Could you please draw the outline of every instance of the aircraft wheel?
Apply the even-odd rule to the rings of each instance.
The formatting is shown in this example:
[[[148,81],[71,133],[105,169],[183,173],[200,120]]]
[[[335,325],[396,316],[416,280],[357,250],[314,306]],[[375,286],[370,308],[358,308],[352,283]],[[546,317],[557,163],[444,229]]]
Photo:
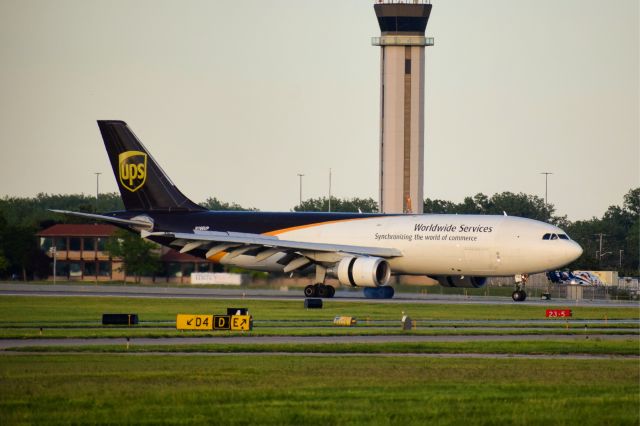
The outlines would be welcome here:
[[[520,302],[525,300],[527,295],[526,296],[526,292],[522,290],[517,290],[512,293],[512,299],[517,302]]]
[[[332,286],[327,286],[328,292],[328,296],[329,298],[333,298],[335,294],[335,288]]]
[[[391,299],[394,295],[394,291],[393,287],[387,286],[371,288],[365,287],[363,291],[365,298],[378,299]]]
[[[383,293],[383,298],[385,299],[389,299],[393,298],[395,292],[393,287],[387,286],[381,288]]]
[[[377,299],[381,297],[379,297],[379,292],[377,288],[372,288],[366,287],[364,288],[363,289],[363,294],[365,298],[373,299]]]
[[[317,284],[317,295],[322,298],[330,297],[328,295],[329,293],[328,286],[321,284]]]
[[[316,290],[315,286],[311,285],[309,285],[305,287],[304,291],[305,297],[314,297],[316,292]]]

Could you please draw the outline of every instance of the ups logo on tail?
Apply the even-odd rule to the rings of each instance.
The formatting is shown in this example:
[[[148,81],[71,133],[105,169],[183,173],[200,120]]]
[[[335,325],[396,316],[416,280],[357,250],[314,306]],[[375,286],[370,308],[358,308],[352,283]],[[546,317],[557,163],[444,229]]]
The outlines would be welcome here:
[[[140,151],[127,151],[119,154],[119,180],[122,186],[128,190],[134,192],[141,188],[145,184],[147,175],[147,154]]]

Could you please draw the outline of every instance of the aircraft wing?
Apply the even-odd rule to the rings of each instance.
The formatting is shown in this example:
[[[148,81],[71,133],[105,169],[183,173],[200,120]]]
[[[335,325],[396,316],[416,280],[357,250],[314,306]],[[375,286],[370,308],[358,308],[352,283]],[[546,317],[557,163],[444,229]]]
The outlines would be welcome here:
[[[161,232],[152,232],[142,231],[141,236],[146,238],[152,236],[173,238],[180,241],[183,247],[181,252],[186,252],[204,245],[211,244],[236,246],[240,245],[252,247],[262,247],[269,249],[293,250],[307,252],[345,253],[350,254],[381,257],[385,258],[402,256],[402,252],[394,248],[361,246],[284,240],[277,237],[259,234],[209,231],[197,231],[193,233]]]
[[[330,265],[338,261],[346,255],[379,257],[384,258],[398,257],[403,255],[401,251],[394,248],[351,245],[285,240],[275,236],[251,233],[208,231],[195,231],[191,233],[177,232],[152,232],[153,223],[141,215],[130,219],[124,219],[105,215],[58,210],[50,210],[54,212],[88,219],[100,220],[128,226],[140,231],[142,237],[160,237],[173,239],[172,245],[181,247],[179,252],[184,253],[197,249],[207,249],[205,258],[210,258],[223,252],[228,259],[245,254],[255,256],[256,261],[264,260],[279,253],[287,254],[277,262],[283,264],[285,273],[306,267],[311,262],[321,263]]]

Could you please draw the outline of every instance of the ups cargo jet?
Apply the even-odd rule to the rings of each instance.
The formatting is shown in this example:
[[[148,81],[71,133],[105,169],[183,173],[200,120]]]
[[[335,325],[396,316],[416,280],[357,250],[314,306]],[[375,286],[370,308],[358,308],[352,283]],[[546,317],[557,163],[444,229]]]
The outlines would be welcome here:
[[[534,220],[507,216],[427,214],[420,215],[294,212],[209,211],[189,200],[174,184],[129,128],[125,122],[108,120],[98,123],[126,210],[101,215],[63,211],[57,212],[110,222],[139,232],[142,237],[177,250],[222,264],[269,272],[315,272],[315,285],[309,285],[303,290],[307,297],[332,297],[336,289],[324,284],[327,276],[336,277],[341,285],[365,288],[366,297],[391,298],[394,292],[389,283],[392,274],[427,275],[447,287],[482,287],[489,276],[507,276],[555,270],[569,264],[582,254],[581,247],[556,226]],[[512,295],[515,301],[525,300],[527,294],[519,284]]]

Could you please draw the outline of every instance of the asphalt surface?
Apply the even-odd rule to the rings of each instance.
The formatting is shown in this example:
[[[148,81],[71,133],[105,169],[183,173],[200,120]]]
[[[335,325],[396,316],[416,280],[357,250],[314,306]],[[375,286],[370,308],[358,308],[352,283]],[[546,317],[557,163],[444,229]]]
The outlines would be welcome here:
[[[95,285],[80,285],[26,284],[0,283],[0,295],[27,296],[69,296],[157,298],[237,299],[254,300],[298,300],[303,301],[302,289],[294,289],[285,291],[270,289],[218,288],[179,287]],[[367,299],[359,292],[339,290],[331,300],[336,302],[393,303],[448,304],[483,304],[510,305],[516,303],[522,305],[547,306],[562,306],[573,305],[577,306],[640,307],[640,302],[634,301],[591,300],[585,299],[577,301],[564,299],[548,300],[542,300],[530,297],[525,302],[514,302],[510,297],[490,296],[475,296],[405,293],[396,293],[393,299]]]
[[[448,358],[465,359],[520,359],[573,360],[604,360],[627,359],[638,359],[634,356],[616,355],[559,354],[554,355],[520,354],[506,354],[442,353],[367,353],[295,352],[233,352],[227,353],[221,352],[132,352],[130,353],[101,353],[100,356],[157,356],[192,357],[196,356],[215,357],[241,356],[246,357],[263,357],[267,356],[280,357],[284,356],[293,357],[330,357],[351,358],[355,357],[402,358],[420,358],[443,359]],[[42,355],[42,352],[16,351],[0,353],[0,355],[7,356],[38,355]],[[69,352],[47,352],[46,355],[69,355]]]
[[[433,336],[415,335],[407,334],[408,335],[326,336],[244,336],[149,338],[102,338],[26,339],[0,339],[0,350],[12,348],[36,346],[40,347],[65,346],[81,346],[130,345],[146,346],[161,345],[231,344],[250,344],[254,345],[267,344],[321,344],[360,343],[417,343],[440,342],[514,341],[542,341],[551,340],[576,341],[590,338],[604,340],[623,340],[631,338],[639,339],[637,335],[599,335],[591,336],[587,334],[578,336],[574,335],[465,335]]]

